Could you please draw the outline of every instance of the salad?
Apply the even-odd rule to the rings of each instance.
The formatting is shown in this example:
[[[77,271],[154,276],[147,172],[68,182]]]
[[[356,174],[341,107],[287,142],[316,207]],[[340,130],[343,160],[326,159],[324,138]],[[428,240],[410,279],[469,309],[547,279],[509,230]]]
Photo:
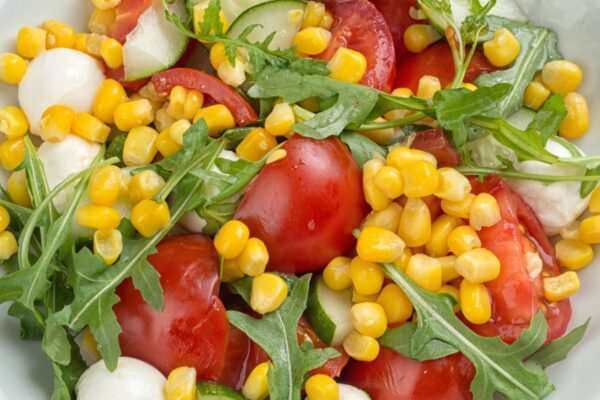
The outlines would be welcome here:
[[[88,32],[77,32],[65,22],[49,19],[39,26],[25,26],[16,33],[16,52],[0,55],[0,80],[18,87],[18,104],[0,108],[0,161],[7,176],[0,197],[0,303],[10,303],[8,314],[20,320],[21,339],[38,341],[54,372],[53,400],[246,400],[385,400],[540,399],[551,395],[554,388],[544,369],[563,360],[584,335],[589,322],[568,331],[572,310],[569,298],[581,288],[577,271],[591,264],[600,235],[600,156],[586,155],[572,141],[589,131],[587,100],[577,92],[584,75],[580,67],[559,54],[556,33],[527,21],[512,0],[326,0],[94,0]]]

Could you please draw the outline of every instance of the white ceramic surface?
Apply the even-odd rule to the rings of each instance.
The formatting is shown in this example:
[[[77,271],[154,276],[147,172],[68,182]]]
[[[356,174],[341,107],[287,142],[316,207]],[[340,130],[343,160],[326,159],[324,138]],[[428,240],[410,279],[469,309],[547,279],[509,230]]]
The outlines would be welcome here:
[[[584,71],[584,84],[580,91],[588,98],[592,119],[592,130],[579,144],[589,154],[600,154],[600,95],[598,91],[600,80],[600,42],[597,28],[600,23],[600,0],[517,0],[528,17],[538,24],[553,28],[560,36],[560,48],[565,56],[582,66]],[[600,380],[598,376],[598,361],[600,357],[600,300],[597,289],[600,285],[600,258],[581,273],[582,289],[573,299],[574,313],[572,327],[580,324],[588,317],[592,316],[592,323],[585,339],[572,353],[568,360],[550,369],[550,379],[558,388],[549,398],[553,400],[600,400]],[[52,382],[50,369],[41,353],[39,343],[23,342],[18,339],[18,322],[6,315],[6,306],[0,306],[0,400],[48,400]],[[37,25],[47,18],[54,18],[66,21],[81,29],[85,28],[86,18],[91,9],[89,0],[0,0],[0,52],[14,51],[14,38],[19,27],[25,25]],[[16,89],[0,84],[0,106],[16,103]]]

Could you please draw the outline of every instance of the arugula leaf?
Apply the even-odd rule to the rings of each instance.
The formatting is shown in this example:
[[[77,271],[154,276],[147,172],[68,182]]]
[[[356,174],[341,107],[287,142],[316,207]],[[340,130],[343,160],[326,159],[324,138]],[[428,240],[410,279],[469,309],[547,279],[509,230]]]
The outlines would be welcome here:
[[[269,391],[271,400],[300,400],[302,387],[308,372],[323,365],[326,361],[340,355],[335,349],[316,349],[309,343],[299,346],[296,334],[296,326],[306,307],[311,275],[307,274],[298,279],[293,286],[287,299],[279,309],[265,315],[260,319],[256,319],[246,314],[235,311],[228,311],[227,315],[232,324],[244,332],[266,352],[271,359],[273,366],[268,372]]]
[[[164,293],[160,281],[160,275],[152,265],[147,262],[141,264],[139,268],[133,272],[132,279],[134,286],[141,294],[144,301],[150,305],[154,309],[158,311],[162,311],[164,304]]]
[[[599,178],[588,181],[582,182],[580,189],[580,197],[585,198],[591,194],[597,186],[600,179],[600,165],[593,168],[589,168],[586,172],[586,177],[589,178],[595,176]]]
[[[457,168],[458,171],[465,175],[470,175],[484,177],[492,174],[496,174],[502,177],[516,179],[531,180],[549,184],[557,182],[562,182],[577,181],[582,182],[582,190],[584,186],[591,186],[593,191],[600,179],[600,168],[591,174],[589,172],[594,170],[589,170],[587,175],[550,175],[526,173],[515,169],[511,166],[506,166],[503,168],[483,167],[468,165],[464,165]],[[591,193],[581,192],[582,199]]]
[[[387,347],[408,358],[414,359],[419,361],[423,361],[441,358],[457,353],[457,349],[443,341],[436,339],[431,340],[425,345],[421,351],[416,354],[411,353],[411,341],[417,329],[417,324],[408,322],[397,328],[388,330],[379,340],[382,346]]]
[[[120,132],[111,140],[104,157],[109,158],[116,157],[120,160],[124,159],[123,158],[123,151],[125,143],[127,136],[127,132]]]
[[[70,363],[67,365],[52,364],[54,375],[54,388],[51,396],[51,400],[70,400],[74,398],[75,394],[75,387],[80,376],[85,370],[88,367],[82,357],[78,346],[72,338],[69,338],[70,353]]]
[[[528,360],[528,362],[532,362],[537,364],[544,368],[557,363],[566,359],[568,354],[583,338],[589,326],[591,319],[588,319],[585,323],[574,329],[563,337],[552,341],[533,354]]]
[[[501,28],[507,28],[512,32],[520,43],[521,47],[520,53],[513,65],[509,68],[481,75],[476,82],[479,87],[486,86],[493,86],[500,83],[508,83],[513,85],[512,89],[501,104],[498,110],[502,116],[508,116],[522,105],[526,87],[531,82],[535,75],[547,62],[561,58],[560,54],[557,49],[557,35],[548,29],[534,26],[528,23],[517,22],[500,17],[491,16],[487,18],[491,31],[495,31]]]
[[[22,340],[41,340],[44,334],[44,327],[36,317],[32,311],[19,302],[13,302],[8,310],[8,315],[18,318],[20,322],[20,336]]]
[[[541,109],[536,114],[532,122],[528,125],[527,130],[531,130],[539,132],[542,145],[546,146],[547,140],[556,135],[561,124],[567,114],[567,110],[562,95],[555,94],[550,96]]]
[[[380,146],[362,134],[355,132],[345,132],[340,135],[341,141],[348,147],[353,157],[358,164],[361,167],[368,161],[377,155],[382,157],[386,157],[386,151]]]

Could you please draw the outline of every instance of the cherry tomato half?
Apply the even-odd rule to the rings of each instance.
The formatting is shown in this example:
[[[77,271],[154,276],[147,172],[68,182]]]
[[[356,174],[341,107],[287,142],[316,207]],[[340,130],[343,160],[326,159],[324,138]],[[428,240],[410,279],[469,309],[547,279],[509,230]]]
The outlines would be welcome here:
[[[413,20],[410,16],[410,9],[413,8],[418,9],[417,0],[371,0],[384,17],[389,27],[392,34],[395,47],[396,57],[397,62],[400,62],[411,54],[406,48],[404,44],[404,32],[411,24],[420,23],[416,20]]]
[[[282,147],[287,153],[286,157],[268,165],[261,171],[250,186],[235,215],[239,219],[247,224],[252,235],[263,240],[269,250],[270,258],[269,265],[270,269],[283,272],[298,273],[321,269],[335,257],[351,251],[355,243],[352,230],[359,226],[368,211],[362,192],[361,171],[348,150],[337,138],[332,137],[325,140],[316,140],[294,135]]]
[[[140,17],[148,7],[152,6],[153,0],[122,0],[116,8],[116,19],[115,21],[109,30],[108,35],[122,43],[125,43],[126,36],[135,28]]]
[[[459,152],[452,146],[443,130],[441,129],[432,129],[430,130],[422,131],[416,133],[413,141],[411,147],[417,149],[425,151],[435,156],[438,162],[438,167],[455,167],[459,165],[461,158]]]

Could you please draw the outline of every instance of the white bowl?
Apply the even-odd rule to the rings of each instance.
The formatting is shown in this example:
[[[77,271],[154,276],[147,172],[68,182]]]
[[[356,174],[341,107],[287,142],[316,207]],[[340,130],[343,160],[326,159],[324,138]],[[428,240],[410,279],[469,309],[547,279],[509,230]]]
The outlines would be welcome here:
[[[597,136],[600,125],[600,42],[597,31],[600,20],[600,0],[575,0],[568,2],[561,0],[517,0],[528,17],[537,24],[547,26],[555,30],[560,35],[560,49],[565,57],[581,65],[584,71],[584,84],[580,91],[588,98],[592,120],[592,131],[578,143],[588,154],[600,154],[600,141]],[[558,389],[548,398],[559,400],[575,399],[590,400],[600,399],[600,385],[597,366],[600,359],[600,307],[595,293],[600,284],[600,258],[580,274],[582,289],[573,299],[574,314],[571,326],[577,326],[591,316],[592,322],[585,338],[573,351],[566,361],[549,369],[550,380]],[[46,359],[42,355],[39,342],[20,342],[17,320],[6,316],[6,306],[0,306],[0,400],[14,400],[18,399],[37,400],[49,399],[52,385],[52,375]],[[39,24],[46,19],[53,18],[69,22],[81,31],[85,28],[88,16],[92,9],[89,0],[0,0],[0,52],[14,51],[16,33],[21,26]],[[16,88],[0,84],[0,106],[16,103]]]

